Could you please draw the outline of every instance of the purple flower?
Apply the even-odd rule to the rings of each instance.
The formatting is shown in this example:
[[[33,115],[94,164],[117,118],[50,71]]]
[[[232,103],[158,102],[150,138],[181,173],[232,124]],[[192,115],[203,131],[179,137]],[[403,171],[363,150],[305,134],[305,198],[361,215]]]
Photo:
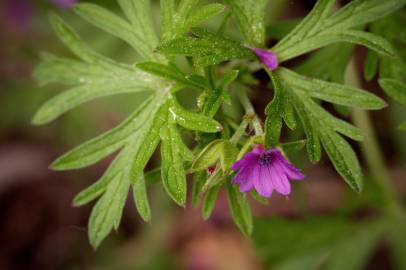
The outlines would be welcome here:
[[[67,9],[71,8],[77,1],[78,0],[52,0],[53,3],[60,8]]]
[[[275,189],[280,194],[286,195],[290,194],[291,188],[289,180],[302,180],[305,176],[287,160],[285,159],[280,150],[273,148],[266,151],[262,145],[256,145],[251,152],[247,153],[244,157],[233,164],[232,170],[236,171],[239,170],[233,180],[233,184],[240,184],[239,192],[247,192],[254,188],[262,197],[270,197]]]
[[[275,70],[278,66],[278,62],[277,55],[274,53],[270,51],[258,48],[251,48],[251,49],[265,66],[270,70]]]

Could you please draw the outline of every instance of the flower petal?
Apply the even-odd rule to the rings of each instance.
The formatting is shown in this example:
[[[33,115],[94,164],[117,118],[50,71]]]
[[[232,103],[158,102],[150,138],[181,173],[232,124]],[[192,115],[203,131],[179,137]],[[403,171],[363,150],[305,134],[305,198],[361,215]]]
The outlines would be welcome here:
[[[246,181],[249,178],[250,174],[250,170],[249,166],[246,166],[239,170],[239,171],[234,177],[233,179],[233,183],[242,183]]]
[[[269,169],[273,185],[276,191],[283,195],[287,195],[290,194],[291,190],[291,186],[286,174],[285,173],[278,165],[278,162],[273,162],[269,168]]]
[[[255,188],[260,195],[264,197],[269,197],[271,196],[274,189],[274,188],[268,166],[259,166],[258,169],[259,173],[257,177],[253,179],[254,184]]]
[[[281,169],[283,169],[288,178],[292,180],[301,180],[305,178],[305,175],[298,169],[292,165],[289,161],[284,158],[282,154],[278,155],[277,156],[275,162],[277,162],[279,165]]]
[[[240,192],[248,192],[254,188],[254,186],[253,181],[249,180],[248,179],[245,183],[241,183],[239,189]]]
[[[232,165],[231,169],[235,171],[244,167],[249,166],[255,166],[257,155],[251,152],[250,152],[246,154],[241,159],[237,161]]]
[[[275,70],[278,66],[278,59],[276,54],[271,51],[266,50],[259,48],[252,48],[252,50],[266,67],[270,70]]]

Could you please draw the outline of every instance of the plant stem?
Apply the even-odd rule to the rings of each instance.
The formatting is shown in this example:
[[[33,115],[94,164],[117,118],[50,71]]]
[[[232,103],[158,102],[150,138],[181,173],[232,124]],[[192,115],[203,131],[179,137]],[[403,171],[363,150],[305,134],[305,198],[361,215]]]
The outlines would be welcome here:
[[[237,90],[237,95],[247,115],[253,115],[252,124],[254,128],[255,134],[258,136],[263,135],[263,130],[259,119],[255,112],[254,108],[249,99],[245,90],[244,88],[238,87]]]
[[[231,143],[236,144],[238,143],[241,138],[245,133],[245,131],[250,121],[246,118],[245,117],[239,126],[234,133],[230,140]]]
[[[385,201],[385,209],[388,214],[398,217],[404,214],[403,208],[399,198],[393,187],[393,182],[384,161],[382,152],[376,138],[376,134],[373,127],[369,113],[366,111],[358,109],[352,109],[352,117],[354,124],[364,132],[365,138],[361,144],[362,148],[362,153],[369,169],[371,177],[379,188],[382,196]],[[347,71],[346,82],[349,84],[359,88],[362,88],[361,82],[359,76],[354,60],[352,60],[348,67]]]

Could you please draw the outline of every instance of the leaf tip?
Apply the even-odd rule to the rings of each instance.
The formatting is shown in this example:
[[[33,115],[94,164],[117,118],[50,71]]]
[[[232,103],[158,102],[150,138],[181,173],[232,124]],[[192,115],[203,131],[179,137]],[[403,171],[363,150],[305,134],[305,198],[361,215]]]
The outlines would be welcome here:
[[[41,108],[36,114],[32,117],[31,122],[32,125],[42,125],[46,124],[50,122],[48,119],[44,118],[41,112]]]
[[[61,158],[58,158],[51,163],[48,168],[55,171],[62,171],[67,169],[67,167],[64,161],[63,157],[59,157]]]

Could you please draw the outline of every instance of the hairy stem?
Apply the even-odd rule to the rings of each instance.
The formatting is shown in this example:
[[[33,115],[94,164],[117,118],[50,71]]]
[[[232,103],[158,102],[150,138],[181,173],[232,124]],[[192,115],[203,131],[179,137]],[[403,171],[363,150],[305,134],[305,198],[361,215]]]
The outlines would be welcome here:
[[[244,88],[238,87],[237,90],[237,95],[247,115],[253,115],[252,124],[254,128],[255,134],[255,135],[259,136],[264,134],[263,129],[260,120],[256,114],[254,108],[249,99],[245,90]]]
[[[376,138],[376,134],[372,124],[370,116],[368,112],[360,109],[352,109],[352,117],[354,124],[364,132],[365,138],[361,145],[363,156],[367,164],[369,171],[371,177],[379,188],[382,196],[385,201],[385,211],[389,214],[395,216],[400,216],[404,214],[400,200],[393,186],[393,182],[384,161],[382,152]],[[354,61],[352,60],[347,70],[346,83],[357,87],[362,88],[361,82]]]

